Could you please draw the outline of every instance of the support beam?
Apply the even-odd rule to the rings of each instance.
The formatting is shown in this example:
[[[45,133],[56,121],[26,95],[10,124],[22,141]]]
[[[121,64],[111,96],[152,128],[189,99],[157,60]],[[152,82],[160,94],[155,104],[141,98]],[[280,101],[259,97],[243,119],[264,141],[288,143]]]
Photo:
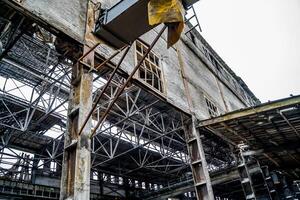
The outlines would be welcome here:
[[[206,127],[215,124],[223,122],[240,118],[245,117],[259,113],[267,112],[273,110],[281,109],[286,107],[290,107],[294,105],[298,105],[300,102],[300,95],[296,96],[295,96],[284,99],[277,100],[272,102],[268,102],[254,107],[246,108],[242,110],[240,110],[234,111],[229,113],[215,118],[204,120],[198,123],[198,127]]]
[[[60,200],[71,199],[77,200],[90,199],[90,175],[91,153],[91,140],[89,136],[91,132],[91,128],[92,124],[91,119],[87,122],[80,135],[78,133],[79,128],[82,127],[83,123],[92,107],[92,86],[93,78],[92,73],[88,73],[89,69],[85,68],[82,64],[77,63],[73,68],[72,73],[72,84],[70,96],[68,115],[67,131],[65,134],[65,139],[62,172],[61,185]],[[94,52],[92,52],[82,60],[92,66],[94,65]],[[88,52],[88,47],[84,46],[84,52]]]
[[[238,170],[242,187],[244,192],[245,198],[247,200],[256,200],[260,195],[264,194],[264,196],[272,200],[276,199],[272,197],[271,190],[268,185],[266,181],[269,179],[267,178],[266,178],[264,173],[260,166],[259,161],[254,158],[252,152],[247,145],[241,144],[239,146],[239,155],[237,156],[238,160]],[[261,179],[263,182],[262,186],[260,188],[260,193],[262,194],[257,194],[257,192],[254,188],[254,184],[252,178],[253,174],[250,171],[251,168],[253,169],[253,168],[257,169],[258,173],[261,177]],[[249,167],[251,163],[251,167],[252,168]]]
[[[208,169],[202,142],[200,137],[200,133],[198,128],[197,130],[195,124],[196,121],[194,116],[192,117],[192,121],[191,123],[186,130],[188,150],[190,157],[191,161],[191,167],[193,175],[195,191],[196,191],[196,195],[198,200],[214,200],[214,196],[211,181],[209,175]]]

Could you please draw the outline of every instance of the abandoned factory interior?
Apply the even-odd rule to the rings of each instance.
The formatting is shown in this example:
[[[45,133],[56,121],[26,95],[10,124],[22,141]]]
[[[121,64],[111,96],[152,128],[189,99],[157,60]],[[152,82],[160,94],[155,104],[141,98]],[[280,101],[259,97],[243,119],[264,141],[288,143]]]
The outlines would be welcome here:
[[[201,34],[201,27],[193,5],[198,0],[0,0],[0,199],[7,200],[20,199],[85,200],[89,199],[124,200],[275,200],[289,199],[300,199],[300,96],[295,95],[264,103],[259,100],[246,84],[219,56]]]

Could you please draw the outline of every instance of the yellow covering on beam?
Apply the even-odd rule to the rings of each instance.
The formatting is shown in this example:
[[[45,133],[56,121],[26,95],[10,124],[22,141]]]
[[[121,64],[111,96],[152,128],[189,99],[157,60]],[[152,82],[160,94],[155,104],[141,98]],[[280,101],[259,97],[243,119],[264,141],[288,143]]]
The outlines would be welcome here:
[[[168,27],[168,48],[177,42],[179,39],[184,26],[184,15],[183,15],[185,11],[182,5],[181,0],[150,0],[148,4],[148,13],[149,23],[150,25],[154,25],[162,23],[165,23]]]

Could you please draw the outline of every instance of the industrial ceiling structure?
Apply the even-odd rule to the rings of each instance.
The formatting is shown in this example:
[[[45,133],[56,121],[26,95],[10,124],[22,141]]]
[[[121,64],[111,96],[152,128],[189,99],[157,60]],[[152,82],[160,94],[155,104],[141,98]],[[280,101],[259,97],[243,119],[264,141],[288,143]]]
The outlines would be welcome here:
[[[209,188],[211,183],[215,199],[243,199],[248,186],[243,186],[240,161],[247,163],[249,157],[249,166],[242,169],[252,176],[249,194],[265,196],[264,189],[271,199],[275,199],[273,189],[278,197],[296,196],[298,182],[294,182],[295,191],[285,185],[279,186],[288,190],[278,194],[282,189],[262,184],[271,177],[270,171],[276,171],[289,185],[291,180],[299,179],[300,100],[298,96],[239,110],[206,120],[198,120],[188,111],[170,103],[167,99],[136,79],[129,79],[131,75],[120,67],[132,44],[118,50],[111,48],[106,52],[107,45],[102,43],[95,44],[94,48],[103,50],[100,54],[82,44],[75,38],[43,21],[36,15],[22,10],[22,1],[0,1],[0,40],[1,44],[0,67],[0,199],[62,199],[63,194],[67,196],[81,187],[85,189],[84,183],[70,187],[80,176],[74,177],[68,174],[81,174],[76,170],[91,171],[85,178],[90,180],[89,189],[90,199],[165,199],[173,197],[181,199],[196,199],[204,194],[205,199],[211,199]],[[188,28],[187,33],[194,32],[199,25],[192,26],[187,20]],[[90,154],[86,157],[79,147],[88,147]],[[146,48],[145,58],[156,42]],[[263,172],[261,166],[269,166]],[[85,164],[77,162],[91,161]],[[93,134],[85,134],[91,130]],[[201,148],[197,146],[201,141]],[[205,175],[206,170],[209,176]]]

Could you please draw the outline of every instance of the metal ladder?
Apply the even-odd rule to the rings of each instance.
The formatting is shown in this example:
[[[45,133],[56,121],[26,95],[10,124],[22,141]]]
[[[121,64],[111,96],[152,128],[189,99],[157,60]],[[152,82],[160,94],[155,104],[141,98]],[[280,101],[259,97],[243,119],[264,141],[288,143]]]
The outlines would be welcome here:
[[[187,14],[185,16],[185,22],[186,24],[189,23],[193,26],[189,28],[185,33],[186,35],[198,27],[200,32],[202,32],[202,30],[197,16],[194,8],[193,5],[189,7],[188,7],[186,11],[187,11]],[[191,16],[187,17],[189,14],[189,10],[191,14]],[[193,20],[195,21],[192,21]]]
[[[238,162],[239,160],[238,169],[241,184],[246,200],[256,200],[255,192],[254,190],[250,172],[248,167],[247,164],[249,157],[244,155],[244,152],[248,150],[248,146],[243,144],[239,144],[241,145],[238,145],[239,149]]]

